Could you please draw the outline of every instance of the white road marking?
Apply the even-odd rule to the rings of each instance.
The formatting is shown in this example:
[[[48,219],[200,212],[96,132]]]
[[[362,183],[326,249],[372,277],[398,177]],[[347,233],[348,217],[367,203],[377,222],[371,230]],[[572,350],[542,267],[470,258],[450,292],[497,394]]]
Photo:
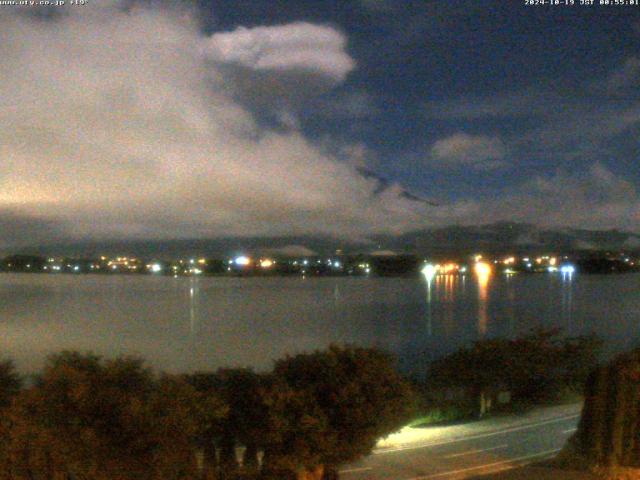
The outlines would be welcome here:
[[[561,432],[564,434],[572,433],[578,430],[576,429],[578,428],[574,428],[570,429],[564,430]]]
[[[370,467],[362,467],[358,468],[354,468],[342,470],[341,470],[337,473],[343,474],[350,473],[354,473],[359,472],[372,470],[372,468]]]
[[[476,449],[460,453],[448,455],[447,455],[442,458],[454,458],[479,453],[492,451],[505,448],[508,447],[508,444],[502,444],[504,445],[500,445],[484,449]]]
[[[578,418],[581,414],[576,414],[574,415],[560,417],[540,422],[505,429],[488,433],[463,437],[456,439],[430,443],[389,449],[379,450],[374,451],[373,454],[377,455],[397,452],[400,451],[420,449],[449,444],[490,437],[529,429],[533,429],[543,425],[569,420],[574,418]]]
[[[555,449],[518,457],[507,460],[461,469],[438,473],[425,476],[415,477],[405,480],[423,480],[454,475],[471,471],[484,469],[497,466],[501,466],[520,461],[549,456],[560,451],[562,449]],[[515,468],[524,465],[521,463],[502,469],[503,470],[507,470],[511,468]]]

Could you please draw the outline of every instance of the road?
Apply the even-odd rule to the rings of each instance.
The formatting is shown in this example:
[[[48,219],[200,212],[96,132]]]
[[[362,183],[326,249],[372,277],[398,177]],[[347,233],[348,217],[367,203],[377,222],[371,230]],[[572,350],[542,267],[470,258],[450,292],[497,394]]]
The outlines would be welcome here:
[[[555,456],[575,430],[578,422],[581,404],[541,409],[521,417],[503,417],[456,426],[413,429],[406,428],[379,444],[373,454],[359,462],[345,467],[340,472],[342,480],[426,480],[431,479],[454,480],[507,470]]]

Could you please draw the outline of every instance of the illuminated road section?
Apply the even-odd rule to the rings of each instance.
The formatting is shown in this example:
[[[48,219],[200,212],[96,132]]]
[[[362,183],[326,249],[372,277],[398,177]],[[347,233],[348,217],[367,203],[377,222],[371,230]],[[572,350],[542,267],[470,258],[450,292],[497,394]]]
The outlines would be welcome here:
[[[447,427],[417,428],[407,428],[381,442],[373,454],[360,462],[348,466],[341,470],[341,478],[349,480],[396,480],[461,479],[510,469],[555,456],[575,430],[579,419],[580,405],[570,405],[537,410],[521,417],[509,416]]]

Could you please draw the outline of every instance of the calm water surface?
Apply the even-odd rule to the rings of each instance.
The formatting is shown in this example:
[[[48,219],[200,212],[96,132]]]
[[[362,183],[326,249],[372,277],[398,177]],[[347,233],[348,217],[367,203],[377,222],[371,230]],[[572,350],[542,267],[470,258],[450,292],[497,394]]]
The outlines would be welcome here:
[[[429,360],[479,338],[517,335],[537,326],[557,326],[571,336],[595,331],[607,341],[609,352],[640,346],[640,275],[576,275],[571,278],[558,275],[496,275],[479,281],[476,276],[441,276],[428,283],[424,279],[372,278],[180,278],[145,276],[121,276],[0,274],[0,357],[12,357],[24,373],[38,370],[47,354],[64,349],[92,350],[105,355],[130,354],[141,355],[157,368],[173,372],[212,369],[223,366],[249,366],[261,369],[270,367],[272,360],[284,354],[324,347],[333,342],[383,347],[398,354],[405,369],[420,372]]]

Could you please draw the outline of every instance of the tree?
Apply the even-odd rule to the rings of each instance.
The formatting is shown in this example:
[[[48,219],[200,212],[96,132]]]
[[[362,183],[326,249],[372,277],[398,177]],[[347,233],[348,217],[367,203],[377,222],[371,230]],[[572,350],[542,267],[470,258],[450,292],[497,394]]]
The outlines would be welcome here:
[[[266,479],[319,479],[326,474],[334,474],[339,465],[369,453],[378,439],[402,426],[409,418],[413,398],[411,389],[395,369],[392,356],[374,349],[333,346],[327,350],[285,358],[277,362],[272,374],[257,374],[249,370],[236,369],[185,376],[156,376],[140,359],[125,357],[108,361],[92,353],[64,352],[50,357],[41,374],[31,387],[18,392],[19,383],[9,362],[0,369],[0,382],[15,399],[6,406],[0,421],[0,480],[129,480],[141,478],[152,480],[186,480],[198,477],[197,454],[202,450],[210,468],[219,448],[227,467],[222,469],[223,478],[258,474],[258,468],[245,468],[243,472],[236,472],[234,448],[240,444],[246,447],[245,467],[256,466],[257,450],[264,451],[264,465],[260,475]]]
[[[261,441],[265,428],[266,414],[266,407],[262,399],[261,391],[266,377],[247,369],[221,369],[214,373],[198,373],[187,377],[188,381],[197,391],[206,396],[212,395],[219,398],[224,402],[226,409],[224,417],[211,428],[204,432],[201,438],[202,445],[207,453],[207,461],[212,464],[216,457],[214,449],[218,448],[223,470],[232,471],[237,468],[237,462],[235,456],[235,448],[241,445],[246,447],[243,463],[250,467],[257,467],[257,450],[263,446]]]
[[[326,469],[331,469],[370,453],[379,438],[389,434],[401,427],[410,418],[413,396],[411,389],[395,368],[393,358],[388,354],[375,349],[331,346],[328,350],[287,357],[277,362],[274,369],[275,380],[289,387],[275,392],[279,397],[272,404],[287,406],[282,410],[281,419],[283,426],[279,444],[272,446],[273,457],[283,454],[287,449],[298,452],[297,475],[299,479],[311,479],[320,478]],[[271,462],[278,462],[279,458],[269,458]],[[298,424],[297,429],[289,427]]]
[[[328,419],[311,392],[292,388],[283,379],[271,376],[261,396],[266,408],[265,428],[261,436],[265,453],[261,478],[272,480],[283,480],[299,478],[320,478],[324,469],[323,462],[336,440],[331,433]]]
[[[11,401],[18,393],[22,385],[22,381],[20,377],[17,373],[12,360],[0,361],[0,410],[9,406]]]
[[[640,468],[640,348],[631,352],[617,356],[607,365],[594,369],[590,375],[585,388],[585,402],[577,433],[574,438],[579,453],[595,465]]]
[[[194,441],[198,431],[199,414],[202,405],[196,391],[180,378],[167,376],[157,379],[142,361],[134,358],[102,359],[96,355],[66,352],[50,357],[41,375],[34,386],[21,393],[7,414],[8,426],[2,450],[5,477],[13,480],[69,478],[92,480],[166,479],[187,479],[196,477]]]
[[[562,380],[565,385],[575,390],[582,391],[592,370],[598,365],[603,345],[602,339],[595,335],[586,335],[584,336],[575,337],[565,339],[562,345],[561,360],[564,374]]]
[[[484,399],[490,397],[491,393],[497,389],[508,389],[514,398],[534,402],[554,398],[565,385],[580,389],[585,380],[587,372],[596,364],[602,342],[594,336],[559,339],[559,330],[549,330],[539,329],[519,338],[513,339],[498,338],[479,341],[433,362],[430,367],[427,381],[429,385],[437,387],[462,387],[467,388],[471,396],[480,400],[480,415],[484,414],[486,409]]]

